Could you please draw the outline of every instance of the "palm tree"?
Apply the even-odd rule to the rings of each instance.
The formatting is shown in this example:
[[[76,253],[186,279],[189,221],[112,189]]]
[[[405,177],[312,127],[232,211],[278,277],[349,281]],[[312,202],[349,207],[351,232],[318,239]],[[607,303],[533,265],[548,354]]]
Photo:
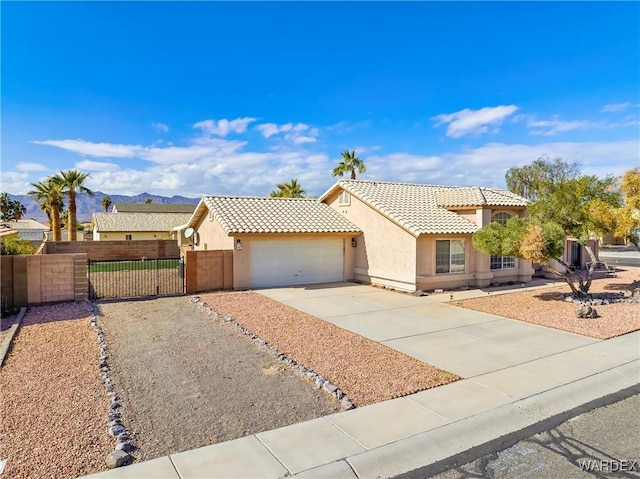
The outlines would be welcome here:
[[[338,165],[332,172],[333,176],[343,176],[347,173],[350,173],[351,180],[356,180],[356,169],[360,175],[367,171],[363,161],[359,159],[356,155],[355,150],[350,152],[347,150],[341,153],[342,157],[342,161]]]
[[[9,214],[12,205],[12,201],[8,193],[2,192],[0,195],[0,209],[2,220],[9,220]]]
[[[304,197],[305,191],[297,181],[297,179],[293,179],[288,183],[276,184],[277,190],[270,192],[270,197],[300,198]]]
[[[67,195],[68,199],[68,216],[67,221],[68,241],[75,241],[77,238],[76,198],[78,193],[85,193],[92,197],[95,194],[82,183],[90,176],[88,173],[83,173],[77,170],[66,170],[53,177],[53,181],[58,183],[63,193]]]
[[[39,203],[41,208],[48,216],[50,227],[53,233],[53,241],[61,241],[60,211],[63,207],[63,194],[60,186],[51,176],[45,180],[38,183],[30,183],[35,189],[27,193]]]
[[[15,200],[11,202],[11,208],[13,219],[17,221],[19,220],[26,214],[27,210],[25,206],[21,204],[19,200]]]
[[[108,195],[104,195],[101,200],[102,205],[104,209],[105,213],[108,212],[109,207],[112,205],[112,202],[109,196]]]

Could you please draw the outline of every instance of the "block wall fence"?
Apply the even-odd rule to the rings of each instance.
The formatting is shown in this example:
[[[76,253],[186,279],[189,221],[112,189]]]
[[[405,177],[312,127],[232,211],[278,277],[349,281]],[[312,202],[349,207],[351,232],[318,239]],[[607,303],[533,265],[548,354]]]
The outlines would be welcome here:
[[[233,289],[233,250],[207,250],[203,251],[184,251],[185,264],[186,294],[192,294],[206,291],[217,290],[228,290]]]
[[[11,308],[25,306],[36,306],[66,301],[83,300],[87,298],[88,287],[87,272],[87,255],[83,253],[74,254],[0,256],[0,279],[1,283],[0,298],[2,308]]]
[[[88,259],[97,260],[139,259],[143,257],[151,259],[160,258],[175,258],[180,257],[180,251],[176,240],[139,240],[133,241],[118,240],[114,241],[72,241],[44,242],[43,253],[47,255],[52,254],[59,254],[82,253],[86,254]]]

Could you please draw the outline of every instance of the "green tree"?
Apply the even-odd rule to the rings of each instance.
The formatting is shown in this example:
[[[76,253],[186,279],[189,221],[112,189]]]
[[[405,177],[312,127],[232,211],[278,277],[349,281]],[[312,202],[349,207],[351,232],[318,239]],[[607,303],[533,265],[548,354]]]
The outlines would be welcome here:
[[[90,175],[87,173],[83,173],[77,170],[66,170],[53,177],[53,181],[59,185],[63,193],[67,195],[68,199],[68,210],[67,227],[68,241],[75,241],[77,238],[77,231],[76,200],[77,194],[86,194],[94,197],[94,193],[83,184]]]
[[[579,176],[579,168],[577,163],[569,164],[559,157],[552,160],[546,155],[534,161],[532,164],[521,167],[513,167],[508,170],[505,176],[506,183],[509,190],[528,199],[536,200],[543,193],[545,188],[558,182],[574,179]]]
[[[21,204],[19,200],[13,200],[11,203],[11,210],[13,219],[17,221],[21,219],[26,214],[27,210],[25,206]]]
[[[9,193],[4,192],[0,194],[0,209],[1,215],[0,219],[6,221],[20,220],[26,213],[27,210],[25,206],[20,203],[20,201],[11,199]]]
[[[34,188],[28,194],[34,197],[35,201],[39,203],[41,208],[47,215],[49,220],[49,224],[52,231],[53,241],[61,241],[60,212],[64,206],[62,190],[58,182],[50,177],[38,183],[30,183]]]
[[[112,202],[109,196],[108,195],[104,195],[101,200],[101,203],[103,207],[105,212],[108,212],[109,209],[112,204]]]
[[[545,178],[532,181],[524,176],[521,177],[529,187],[528,193],[538,198],[528,206],[528,219],[510,219],[505,227],[493,223],[476,232],[473,237],[473,243],[476,249],[495,256],[513,256],[544,264],[554,273],[566,281],[575,295],[582,297],[588,296],[596,263],[595,255],[586,242],[591,236],[604,234],[608,225],[599,212],[603,207],[609,209],[619,207],[621,200],[620,194],[615,188],[615,179],[609,176],[603,179],[592,176],[582,176],[574,172],[573,166],[568,170],[562,166],[554,171],[561,173],[549,175]],[[591,259],[591,265],[584,278],[562,259],[565,236],[575,237],[585,248]],[[563,266],[562,270],[554,268],[551,259]],[[567,165],[560,159],[555,159],[553,165]]]
[[[9,214],[11,210],[11,205],[12,201],[8,193],[2,192],[0,195],[0,207],[1,219],[5,221],[10,221]]]
[[[145,200],[145,204],[150,204],[154,201],[153,200],[152,198],[148,198]]]
[[[297,181],[297,179],[293,179],[288,183],[283,183],[276,185],[277,189],[271,192],[269,196],[272,197],[300,198],[304,197],[306,192]]]
[[[30,241],[18,238],[17,235],[10,235],[2,238],[0,242],[0,253],[3,255],[24,255],[33,254],[36,252],[36,248],[32,245]]]
[[[333,169],[332,174],[334,176],[343,176],[349,172],[351,180],[356,180],[356,170],[359,174],[363,174],[366,170],[364,162],[357,157],[355,151],[350,152],[347,150],[341,153],[342,161]]]

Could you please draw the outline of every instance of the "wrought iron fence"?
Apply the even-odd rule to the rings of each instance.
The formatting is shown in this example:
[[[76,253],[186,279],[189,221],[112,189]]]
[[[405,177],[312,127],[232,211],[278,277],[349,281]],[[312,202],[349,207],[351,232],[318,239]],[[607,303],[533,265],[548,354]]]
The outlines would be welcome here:
[[[90,300],[117,298],[131,298],[153,296],[171,296],[184,294],[184,262],[182,258],[163,258],[151,259],[143,258],[139,260],[108,260],[104,261],[89,260],[87,265],[89,289],[89,296]]]

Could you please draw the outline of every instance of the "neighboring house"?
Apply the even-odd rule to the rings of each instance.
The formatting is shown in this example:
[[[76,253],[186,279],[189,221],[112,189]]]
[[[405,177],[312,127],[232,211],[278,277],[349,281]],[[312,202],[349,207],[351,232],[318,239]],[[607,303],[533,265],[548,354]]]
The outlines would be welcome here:
[[[506,222],[511,216],[524,216],[528,200],[507,190],[477,187],[460,187],[347,180],[340,180],[319,198],[347,218],[362,230],[362,244],[357,247],[354,269],[354,276],[356,280],[409,291],[464,287],[485,287],[493,283],[530,281],[533,273],[530,261],[509,257],[493,257],[478,251],[472,246],[472,234],[492,221]]]
[[[138,240],[171,239],[171,230],[176,226],[184,223],[191,217],[191,213],[94,213],[92,217],[93,231],[93,241],[109,240]]]
[[[153,203],[114,203],[112,207],[112,213],[187,213],[192,214],[196,208],[196,204],[175,204]]]
[[[233,283],[235,289],[353,280],[353,263],[355,247],[360,230],[348,220],[327,205],[314,199],[205,196],[198,205],[189,222],[177,228],[180,233],[179,244],[192,243],[192,250],[233,250]],[[183,235],[189,227],[196,231],[188,231],[189,240]]]
[[[131,203],[114,203],[111,213],[93,213],[92,220],[94,241],[109,240],[135,240],[172,239],[172,228],[187,222],[197,206],[193,204]]]
[[[507,257],[492,257],[473,249],[471,241],[472,233],[493,221],[506,222],[511,216],[524,216],[527,200],[506,190],[474,187],[457,187],[347,180],[340,180],[318,199],[247,198],[212,196],[204,197],[188,223],[175,229],[182,232],[178,242],[184,245],[188,240],[183,236],[187,228],[192,228],[193,249],[234,249],[234,288],[242,288],[352,280],[406,290],[487,286],[493,282],[530,282],[533,272],[530,261]]]
[[[18,233],[18,238],[31,241],[32,245],[37,247],[44,241],[47,232],[50,232],[49,227],[32,219],[20,219],[22,220],[6,221],[2,221],[2,226],[10,229]]]

